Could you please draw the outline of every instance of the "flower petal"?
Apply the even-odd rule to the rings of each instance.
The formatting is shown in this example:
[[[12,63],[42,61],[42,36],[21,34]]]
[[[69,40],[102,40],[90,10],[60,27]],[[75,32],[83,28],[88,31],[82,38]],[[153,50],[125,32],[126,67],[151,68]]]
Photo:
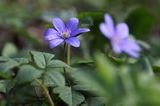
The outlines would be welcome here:
[[[80,40],[79,39],[75,37],[70,37],[72,38],[69,38],[65,40],[67,44],[68,43],[70,45],[74,46],[75,47],[79,47],[80,45]]]
[[[59,18],[53,18],[53,21],[52,22],[54,26],[59,33],[63,33],[65,30],[65,26],[63,21]]]
[[[137,58],[139,57],[139,52],[129,48],[127,48],[123,50],[124,52],[132,57]]]
[[[123,51],[129,55],[135,58],[138,58],[139,57],[139,53],[141,49],[137,43],[132,39],[126,39],[123,43]]]
[[[101,23],[100,26],[100,30],[107,38],[111,39],[112,37],[113,35],[114,37],[114,33],[108,29],[106,25],[103,23]]]
[[[91,30],[87,28],[80,28],[76,30],[71,32],[71,36],[74,37],[75,37],[83,33],[88,32]]]
[[[53,48],[61,44],[61,43],[65,40],[60,38],[58,39],[54,39],[50,41],[50,48]]]
[[[58,36],[58,32],[52,28],[50,28],[46,30],[44,34],[44,38],[47,40],[51,40],[56,39],[61,37]]]
[[[141,49],[139,45],[138,46],[138,42],[137,44],[136,41],[130,38],[129,37],[126,41],[126,44],[125,45],[129,47],[127,48],[129,48],[136,51],[140,51]]]
[[[114,52],[119,54],[120,53],[122,52],[121,46],[119,44],[112,42],[111,43],[112,47]]]
[[[105,23],[109,32],[111,33],[109,34],[113,34],[115,31],[114,23],[112,18],[109,14],[105,14],[104,18],[105,16]]]
[[[117,29],[116,35],[122,37],[120,38],[124,38],[128,37],[129,33],[129,29],[127,24],[123,23],[119,23],[121,24],[118,24],[116,28],[117,28],[116,31]]]
[[[72,31],[74,31],[76,28],[77,30],[77,28],[79,21],[77,18],[71,18],[67,21],[66,26],[66,28]]]

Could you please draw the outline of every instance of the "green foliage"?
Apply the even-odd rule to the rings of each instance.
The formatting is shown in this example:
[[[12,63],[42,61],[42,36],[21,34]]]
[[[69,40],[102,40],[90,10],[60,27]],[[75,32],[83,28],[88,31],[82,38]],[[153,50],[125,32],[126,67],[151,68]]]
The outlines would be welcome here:
[[[25,103],[28,97],[29,98],[31,97],[26,95],[29,95],[27,94],[30,92],[27,92],[22,95],[23,90],[23,88],[21,92],[17,91],[19,88],[21,86],[25,88],[24,84],[29,87],[32,87],[33,89],[37,89],[37,85],[39,88],[39,84],[35,81],[38,80],[42,81],[43,84],[48,87],[58,87],[65,86],[65,79],[60,70],[61,69],[63,70],[64,67],[69,67],[68,65],[63,62],[59,60],[54,60],[54,55],[47,53],[32,51],[31,50],[30,55],[28,58],[14,58],[0,57],[0,68],[1,70],[0,77],[4,79],[5,80],[1,80],[0,86],[0,92],[5,92],[7,95],[9,92],[12,93],[7,96],[11,97],[11,99],[14,92],[10,91],[11,89],[7,89],[10,88],[15,89],[15,92],[20,92],[16,94],[16,99],[12,100],[11,102],[16,105],[17,104]],[[34,90],[33,92],[34,94],[33,94],[37,99],[39,98],[35,95],[36,93]],[[9,80],[11,84],[9,85],[5,82]],[[42,95],[40,91],[37,92],[38,94]],[[21,96],[23,96],[23,100],[22,98]],[[25,98],[26,96],[27,96],[26,100]],[[20,100],[17,98],[21,98]]]
[[[29,65],[25,65],[21,67],[20,67],[19,71],[15,79],[17,83],[22,83],[29,82],[35,79],[38,79],[42,73],[40,70],[38,70],[35,68]]]
[[[146,8],[142,7],[138,7],[140,8],[137,8],[129,14],[129,15],[126,20],[127,24],[128,23],[130,30],[131,28],[131,32],[134,36],[135,35],[136,38],[146,38],[148,33],[149,33],[152,27],[154,22],[155,22],[153,14],[149,12]],[[135,20],[137,21],[134,21]]]
[[[102,87],[99,89],[103,90],[105,96],[108,101],[108,105],[116,105],[120,104],[124,106],[128,106],[129,105],[133,106],[152,105],[156,105],[160,104],[159,100],[157,99],[160,95],[159,85],[158,83],[160,81],[156,79],[153,75],[153,73],[151,65],[147,59],[146,60],[146,57],[142,63],[138,62],[137,64],[141,65],[143,68],[140,69],[142,70],[137,70],[141,68],[139,68],[135,70],[130,69],[129,67],[125,65],[119,66],[119,68],[113,70],[113,66],[114,68],[116,67],[112,64],[111,64],[109,60],[107,60],[105,56],[99,53],[95,55],[96,63],[98,67],[97,68],[98,76],[104,81],[100,82],[102,83],[96,82],[101,85],[98,87]],[[93,83],[87,83],[87,81],[82,81],[85,83],[89,84],[91,87]],[[135,71],[137,72],[133,74],[133,71]],[[139,99],[142,98],[143,98],[143,100]],[[150,86],[147,85],[150,84]],[[104,67],[106,68],[101,68]],[[113,71],[115,72],[110,72]]]
[[[106,79],[107,84],[108,84],[112,85],[114,80],[115,80],[114,76],[115,78],[115,72],[112,65],[110,65],[112,64],[108,62],[110,61],[104,60],[105,56],[104,56],[100,54],[101,55],[98,55],[95,57],[96,61],[95,59],[97,66],[97,67],[99,71],[99,73],[102,79],[105,80]]]
[[[2,72],[7,72],[11,69],[19,65],[16,61],[12,59],[0,57],[3,59],[7,59],[4,61],[2,60],[1,64],[0,69]]]
[[[0,91],[2,92],[6,92],[6,85],[7,85],[6,81],[2,80],[0,82]]]
[[[70,106],[76,106],[82,103],[85,99],[83,95],[75,91],[73,91],[71,87],[67,87],[65,86],[63,87],[58,87],[54,89],[54,93],[58,93],[60,98]]]
[[[43,80],[44,84],[44,85],[49,86],[54,86],[52,85],[57,86],[65,86],[65,82],[66,84],[64,77],[65,76],[61,76],[63,75],[59,72],[50,70],[51,71],[47,71],[43,77],[44,77],[44,82]]]
[[[53,89],[53,91],[49,92],[54,96],[53,99],[54,101],[54,98],[58,98],[63,101],[61,101],[61,102],[56,101],[57,103],[58,104],[62,102],[66,103],[70,106],[77,106],[77,105],[90,103],[89,99],[85,97],[96,90],[92,90],[86,85],[84,84],[78,79],[82,77],[77,74],[73,74],[78,71],[73,69],[65,63],[59,60],[55,59],[54,60],[54,55],[48,53],[33,51],[29,52],[29,57],[23,58],[14,58],[0,57],[0,64],[1,70],[0,77],[4,79],[0,81],[0,92],[6,93],[4,94],[8,96],[8,100],[10,100],[6,102],[9,104],[13,104],[13,106],[15,106],[19,104],[25,104],[29,103],[33,105],[34,104],[35,104],[32,100],[38,101],[39,97],[40,99],[41,97],[44,104],[46,102],[45,98],[42,87],[41,89],[41,84],[51,89]],[[64,68],[68,71],[67,77],[67,79],[63,72]],[[25,90],[27,89],[31,89],[29,91]],[[14,92],[16,92],[16,95],[14,95]],[[95,101],[94,100],[93,103],[91,102],[92,105]],[[85,91],[87,93],[82,93]]]
[[[59,60],[54,60],[53,57],[54,59],[54,55],[48,53],[44,53],[32,51],[33,52],[30,52],[32,59],[32,60],[36,65],[38,67],[43,69],[48,68],[55,68],[64,67],[68,67],[65,63]]]
[[[16,54],[18,50],[17,49],[15,45],[11,43],[7,43],[3,49],[2,52],[3,50],[2,55],[2,56],[9,57],[10,57]]]
[[[69,66],[60,60],[54,59],[54,55],[48,53],[33,51],[31,51],[29,57],[23,58],[14,58],[0,57],[0,66],[1,70],[0,76],[3,80],[0,81],[0,92],[2,92],[6,95],[8,99],[6,100],[7,104],[13,104],[13,106],[22,104],[43,105],[41,104],[48,106],[48,103],[44,95],[44,92],[41,86],[41,84],[49,89],[49,92],[55,104],[60,105],[64,104],[70,106],[85,106],[92,105],[90,106],[111,105],[116,105],[120,104],[124,106],[132,105],[135,106],[150,105],[154,104],[155,105],[160,104],[159,99],[160,94],[159,79],[155,78],[159,76],[153,75],[153,69],[157,75],[158,66],[152,66],[149,59],[145,57],[137,61],[128,60],[128,66],[124,62],[119,65],[115,64],[103,54],[101,53],[95,53],[93,62],[87,61],[83,63],[77,63],[74,68],[74,69]],[[68,73],[62,73],[65,68]],[[143,100],[139,99],[143,97]],[[42,102],[42,104],[38,103]]]

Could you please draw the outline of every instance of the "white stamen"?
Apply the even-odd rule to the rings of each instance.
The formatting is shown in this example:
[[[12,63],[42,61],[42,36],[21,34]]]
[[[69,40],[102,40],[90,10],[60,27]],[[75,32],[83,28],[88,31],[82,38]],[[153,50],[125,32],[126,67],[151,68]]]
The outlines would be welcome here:
[[[63,38],[69,38],[69,33],[68,32],[64,32],[62,35]]]

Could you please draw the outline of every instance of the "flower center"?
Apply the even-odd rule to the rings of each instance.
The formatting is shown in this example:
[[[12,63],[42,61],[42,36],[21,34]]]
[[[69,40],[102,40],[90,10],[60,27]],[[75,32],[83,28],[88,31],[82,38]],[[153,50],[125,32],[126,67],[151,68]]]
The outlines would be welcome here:
[[[113,41],[116,43],[119,43],[120,42],[120,38],[118,36],[114,36],[116,37],[113,37]]]
[[[63,32],[62,35],[63,38],[69,38],[69,32],[67,31],[68,32]]]

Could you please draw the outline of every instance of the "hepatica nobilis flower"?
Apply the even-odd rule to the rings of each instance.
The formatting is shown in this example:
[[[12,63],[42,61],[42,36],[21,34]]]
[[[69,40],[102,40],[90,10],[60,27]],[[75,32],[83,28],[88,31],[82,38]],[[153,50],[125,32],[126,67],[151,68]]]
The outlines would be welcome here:
[[[45,39],[49,41],[50,45],[50,48],[53,48],[59,45],[64,42],[70,45],[75,47],[79,47],[80,45],[80,40],[76,37],[79,35],[83,33],[91,31],[87,28],[78,28],[79,20],[76,18],[70,18],[66,23],[65,25],[64,22],[59,18],[53,18],[52,23],[54,25],[55,29],[54,28],[50,28],[45,31]]]
[[[105,22],[100,24],[100,29],[101,31],[104,35],[106,37],[110,40],[111,44],[112,47],[114,52],[118,54],[124,52],[129,55],[135,58],[138,58],[139,57],[140,47],[137,42],[133,39],[129,37],[129,29],[127,25],[128,24],[122,23],[120,23],[116,26],[115,26],[111,16],[109,14],[105,14],[104,18],[105,20]]]

